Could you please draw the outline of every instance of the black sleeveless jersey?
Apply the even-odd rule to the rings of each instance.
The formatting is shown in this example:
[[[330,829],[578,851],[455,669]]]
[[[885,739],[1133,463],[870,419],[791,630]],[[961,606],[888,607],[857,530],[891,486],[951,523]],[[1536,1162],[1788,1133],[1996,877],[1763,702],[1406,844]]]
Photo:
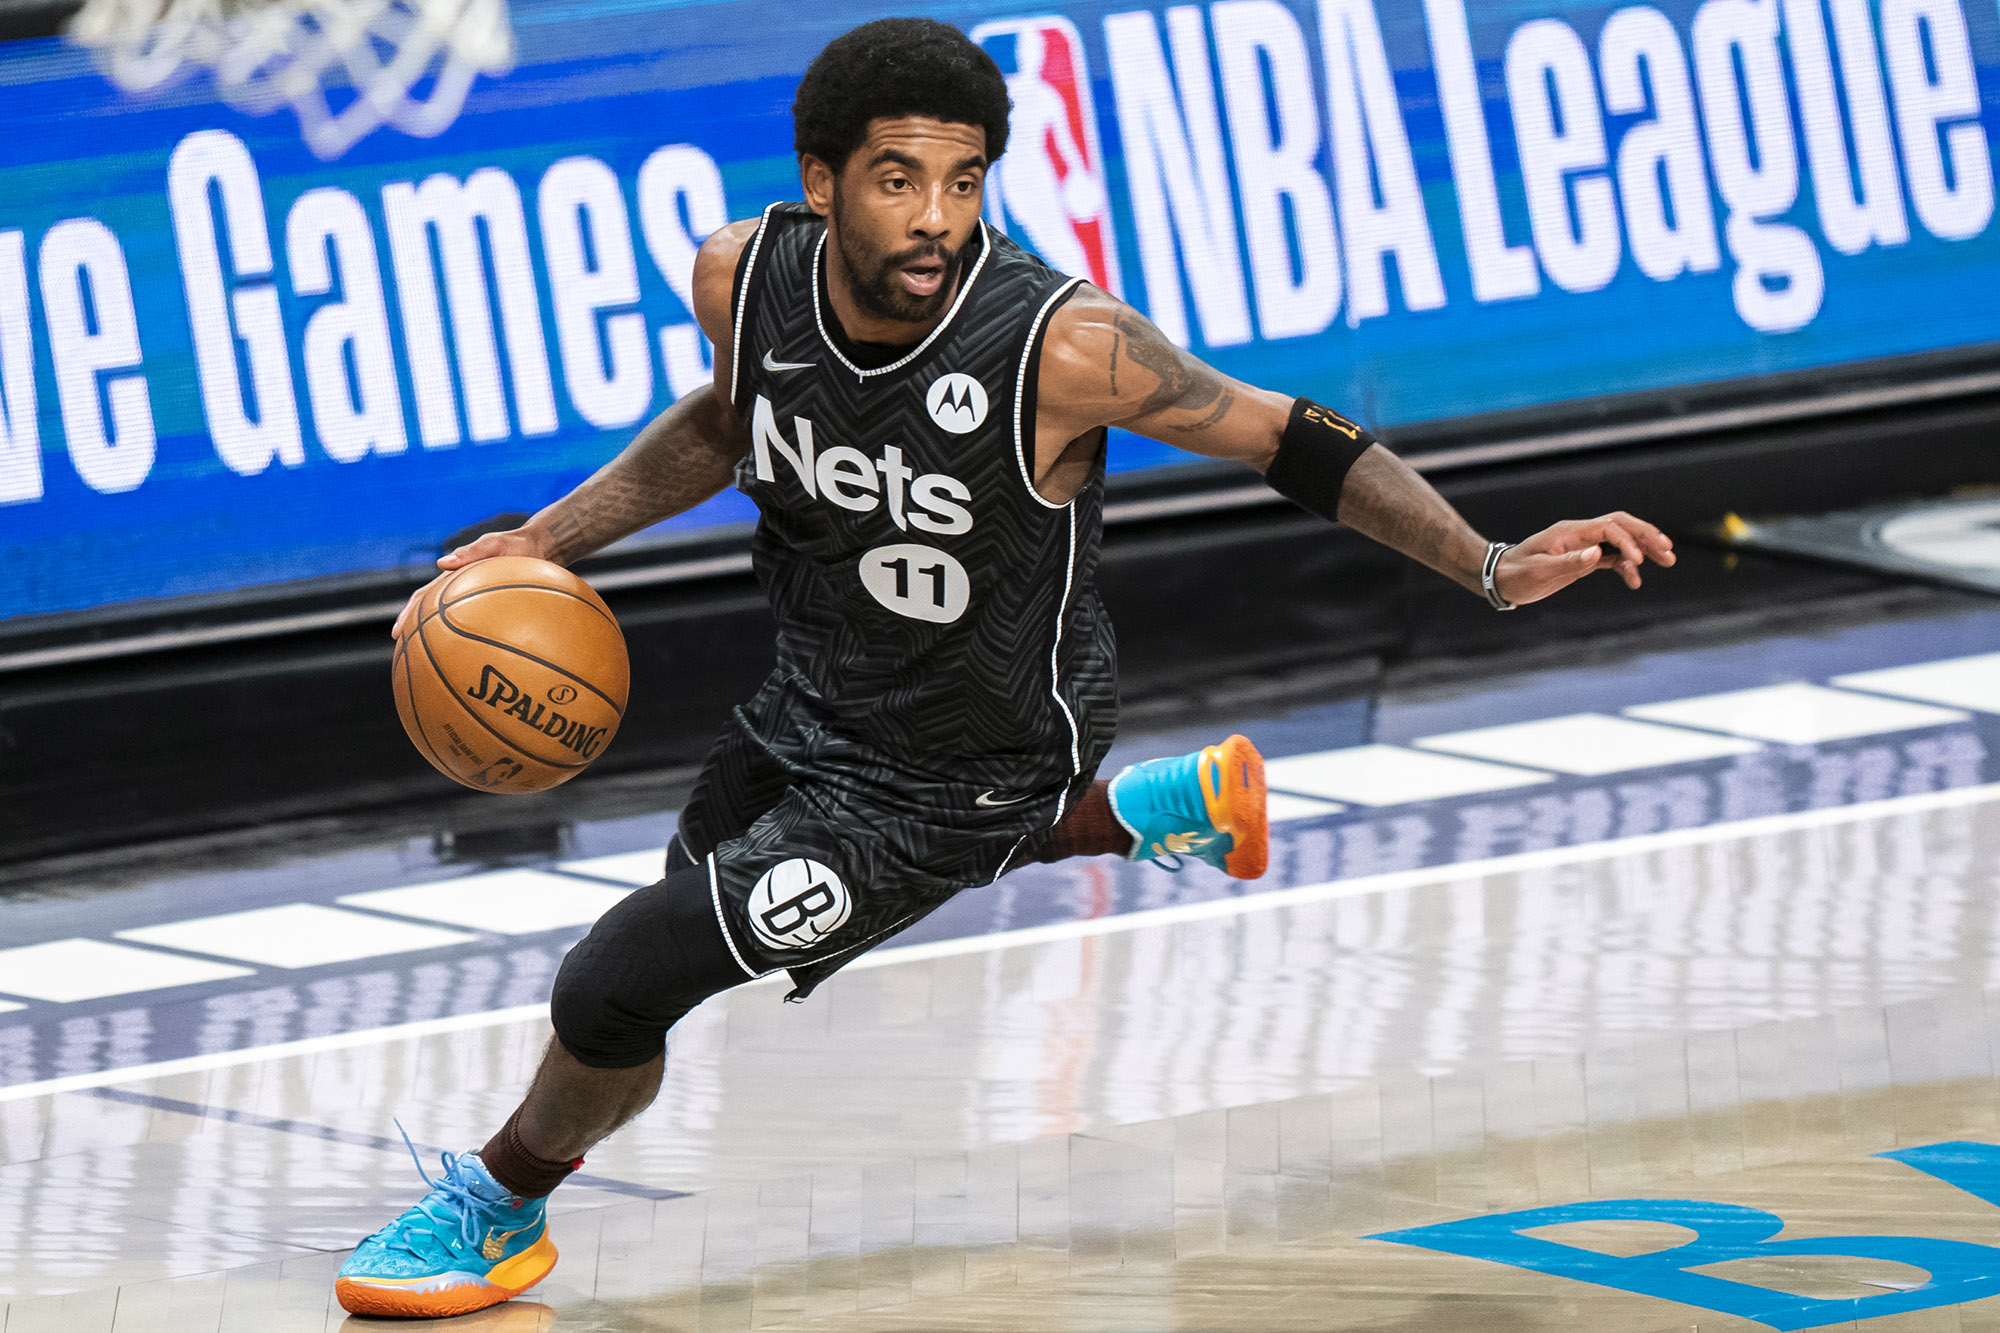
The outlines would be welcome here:
[[[753,449],[738,466],[737,484],[762,511],[753,546],[755,568],[778,620],[778,673],[802,722],[880,758],[893,775],[990,789],[982,803],[1055,795],[1097,766],[1115,728],[1114,645],[1094,583],[1102,529],[1103,449],[1088,482],[1068,504],[1050,504],[1032,488],[1037,370],[1049,316],[1078,286],[984,225],[968,245],[955,302],[932,335],[890,364],[867,369],[848,355],[825,297],[825,222],[801,203],[768,208],[735,279],[732,400],[752,433]]]

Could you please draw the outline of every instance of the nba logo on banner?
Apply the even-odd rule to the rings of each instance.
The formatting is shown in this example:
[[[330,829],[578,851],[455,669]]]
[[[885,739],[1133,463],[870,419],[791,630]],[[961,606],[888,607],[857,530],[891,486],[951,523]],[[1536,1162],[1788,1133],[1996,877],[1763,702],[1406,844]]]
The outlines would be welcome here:
[[[1121,292],[1104,166],[1083,46],[1078,30],[1064,17],[1047,16],[989,22],[972,29],[971,38],[993,56],[1006,79],[1013,106],[1008,151],[989,173],[986,185],[987,218],[1061,272],[1087,278],[1115,296]]]

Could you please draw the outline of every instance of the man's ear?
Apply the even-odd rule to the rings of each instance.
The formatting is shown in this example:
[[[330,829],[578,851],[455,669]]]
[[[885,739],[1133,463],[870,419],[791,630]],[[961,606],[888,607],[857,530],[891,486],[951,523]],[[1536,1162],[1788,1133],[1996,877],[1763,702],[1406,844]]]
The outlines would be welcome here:
[[[824,217],[831,214],[835,181],[835,171],[821,159],[809,154],[802,154],[800,158],[800,174],[805,200],[813,211]]]

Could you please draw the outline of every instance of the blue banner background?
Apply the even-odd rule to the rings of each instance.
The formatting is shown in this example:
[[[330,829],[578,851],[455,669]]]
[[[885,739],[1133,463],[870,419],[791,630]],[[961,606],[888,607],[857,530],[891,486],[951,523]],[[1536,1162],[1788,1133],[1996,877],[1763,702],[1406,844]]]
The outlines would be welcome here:
[[[0,46],[0,229],[25,235],[43,495],[0,505],[0,618],[422,565],[451,530],[503,510],[531,510],[559,496],[622,447],[633,430],[588,425],[566,395],[535,217],[535,185],[554,161],[585,154],[613,168],[627,196],[658,411],[672,399],[659,357],[659,329],[691,318],[651,260],[639,232],[635,180],[641,163],[663,145],[692,144],[715,161],[732,219],[797,193],[788,105],[799,73],[824,42],[878,11],[841,0],[805,7],[750,0],[676,4],[527,0],[513,9],[519,56],[513,73],[478,80],[458,121],[432,140],[380,129],[332,163],[309,153],[290,114],[248,117],[216,101],[200,76],[161,96],[129,96],[110,84],[85,53],[54,40]],[[1935,239],[1905,201],[1909,242],[1840,255],[1821,236],[1802,145],[1796,201],[1780,217],[1813,236],[1826,279],[1822,306],[1802,328],[1781,334],[1753,330],[1731,305],[1734,263],[1657,282],[1638,270],[1628,245],[1608,286],[1570,293],[1543,277],[1537,296],[1492,304],[1475,300],[1421,0],[1385,0],[1375,5],[1444,283],[1445,305],[1414,312],[1391,276],[1389,313],[1299,336],[1211,348],[1190,303],[1191,346],[1232,375],[1333,403],[1380,428],[1617,393],[1818,367],[2000,340],[2000,242],[1990,221],[1968,240]],[[560,426],[550,433],[435,449],[421,444],[381,205],[382,185],[495,166],[511,173],[527,213]],[[169,155],[189,133],[224,128],[246,144],[259,172],[304,439],[304,463],[241,476],[223,465],[209,436],[165,182]],[[284,216],[301,193],[324,185],[347,189],[367,208],[387,294],[408,449],[337,463],[315,444],[299,341],[304,322],[326,299],[295,295],[283,252]],[[70,462],[36,267],[37,244],[53,224],[95,217],[116,235],[128,264],[158,451],[144,482],[119,494],[94,491]],[[1530,19],[1562,18],[1594,55],[1609,5],[1506,2],[1475,3],[1469,21],[1507,239],[1525,245],[1530,229],[1501,60],[1511,33]],[[1121,6],[1078,4],[1061,10],[1083,39],[1126,298],[1151,311],[1131,193],[1103,20]],[[1961,6],[1976,67],[1986,161],[2000,127],[2000,17],[1988,0]],[[1310,50],[1320,176],[1332,180],[1318,6],[1290,5]],[[674,535],[754,517],[734,492],[650,535]],[[1127,437],[1113,447],[1115,471],[1159,467],[1181,456]],[[924,11],[969,28],[1010,12],[934,3]],[[1661,7],[1685,43],[1697,5],[1674,0]],[[1612,159],[1623,134],[1644,116],[1605,117]],[[1728,207],[1708,182],[1719,236]],[[1798,99],[1785,91],[1797,143]]]

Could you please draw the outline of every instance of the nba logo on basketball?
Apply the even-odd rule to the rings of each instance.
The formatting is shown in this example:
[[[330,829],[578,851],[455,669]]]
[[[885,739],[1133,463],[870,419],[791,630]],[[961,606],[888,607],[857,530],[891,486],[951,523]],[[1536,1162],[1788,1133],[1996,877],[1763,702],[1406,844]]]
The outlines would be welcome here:
[[[990,22],[974,28],[970,37],[992,55],[1006,79],[1012,104],[1010,141],[1004,158],[988,173],[986,200],[989,221],[1021,242],[1056,269],[1088,279],[1115,296],[1121,291],[1102,156],[1083,45],[1078,31],[1065,17],[1046,16]]]

